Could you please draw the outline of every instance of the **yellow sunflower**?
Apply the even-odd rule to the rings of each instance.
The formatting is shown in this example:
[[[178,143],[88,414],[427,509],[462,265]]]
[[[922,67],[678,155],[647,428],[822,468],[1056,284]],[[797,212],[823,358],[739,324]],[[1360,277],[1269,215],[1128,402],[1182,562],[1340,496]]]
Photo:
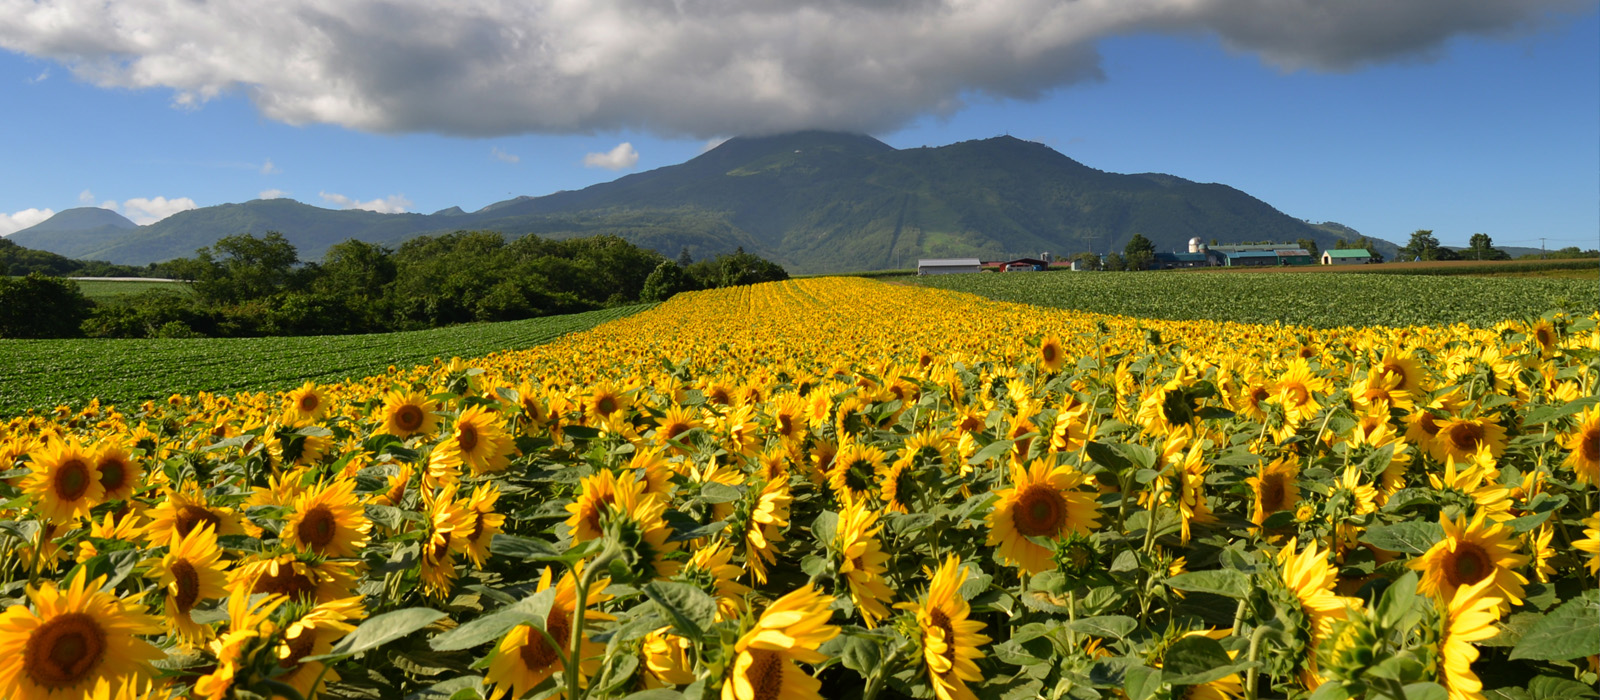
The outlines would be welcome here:
[[[472,406],[461,413],[451,430],[450,435],[435,447],[430,457],[430,475],[436,467],[458,467],[464,464],[469,467],[474,475],[502,472],[509,466],[511,455],[515,448],[511,437],[502,428],[502,421],[498,414],[481,406]]]
[[[840,634],[840,628],[830,623],[832,598],[809,584],[774,601],[759,617],[752,628],[740,637],[734,648],[736,655],[722,687],[722,700],[820,700],[820,681],[801,670],[794,663],[820,664],[831,659],[818,651],[819,646]]]
[[[120,501],[131,497],[135,490],[144,485],[144,471],[140,464],[132,455],[130,451],[120,440],[113,439],[102,443],[94,453],[94,466],[104,491],[103,501]]]
[[[555,586],[556,593],[543,627],[543,633],[528,625],[518,625],[505,635],[494,651],[484,681],[490,687],[489,700],[498,700],[503,697],[520,698],[554,674],[566,670],[561,658],[570,642],[578,604],[573,573],[568,571]],[[591,641],[586,632],[576,654],[582,660],[578,666],[579,673],[586,677],[598,672],[604,645]],[[611,584],[609,579],[602,579],[591,584],[584,604],[586,625],[591,630],[590,621],[614,619],[591,608],[609,599],[602,591]],[[538,583],[537,592],[551,588],[552,570],[546,567]],[[558,643],[560,652],[546,638],[546,634]]]
[[[1563,463],[1574,471],[1576,481],[1593,486],[1600,486],[1600,404],[1584,410],[1580,415],[1578,423],[1572,432],[1567,433],[1562,437],[1561,444],[1570,451]]]
[[[43,450],[33,454],[32,473],[24,484],[24,491],[33,498],[33,508],[44,518],[59,523],[67,523],[79,517],[88,516],[92,508],[104,500],[105,490],[94,467],[95,457],[77,441],[51,440]]]
[[[48,580],[25,592],[33,606],[13,605],[0,614],[0,696],[13,700],[55,700],[83,696],[103,680],[134,681],[148,676],[150,662],[166,655],[141,637],[162,634],[161,619],[145,613],[145,607],[134,600],[124,600],[100,589],[104,578],[89,580],[82,569],[64,591]]]
[[[684,450],[671,442],[681,439],[683,435],[693,429],[701,427],[701,423],[696,417],[697,412],[694,408],[677,405],[672,405],[656,420],[657,428],[654,434],[654,441],[659,445],[672,450],[675,453],[681,454]]]
[[[882,468],[887,454],[877,446],[866,445],[852,440],[841,446],[826,475],[828,484],[837,499],[842,503],[866,500],[872,497],[878,487],[877,480],[878,473]]]
[[[1482,683],[1470,666],[1480,655],[1473,643],[1494,637],[1501,632],[1496,623],[1504,603],[1492,595],[1494,588],[1490,579],[1484,579],[1475,584],[1458,587],[1450,597],[1443,615],[1438,657],[1438,677],[1448,691],[1450,700],[1483,700]]]
[[[689,560],[679,572],[678,578],[698,585],[717,599],[719,616],[724,619],[735,617],[744,607],[744,596],[752,590],[736,580],[744,574],[743,568],[730,563],[734,553],[733,549],[720,543],[714,543],[695,549]]]
[[[890,555],[883,552],[879,536],[883,526],[878,521],[878,513],[862,502],[845,505],[837,517],[835,546],[840,558],[838,572],[846,579],[851,599],[870,629],[890,615],[886,602],[892,600],[894,594],[883,581]]]
[[[421,545],[420,575],[426,595],[443,598],[449,593],[456,576],[454,554],[468,549],[466,539],[477,517],[464,504],[456,500],[457,486],[453,484],[436,491],[425,490],[423,501],[428,524],[426,538]]]
[[[998,500],[988,516],[989,533],[986,544],[997,547],[1001,558],[1033,575],[1053,567],[1051,550],[1034,543],[1028,537],[1064,538],[1070,533],[1087,534],[1098,526],[1099,510],[1094,494],[1077,489],[1088,480],[1083,474],[1066,465],[1051,466],[1045,459],[1037,459],[1027,469],[1013,464],[1010,471],[1013,488],[996,491]]]
[[[1040,365],[1047,371],[1052,373],[1059,372],[1067,360],[1067,355],[1060,340],[1052,335],[1044,338],[1040,344],[1038,351]]]
[[[386,488],[371,499],[374,504],[400,508],[404,504],[413,473],[413,468],[409,465],[400,465],[394,474],[386,477]]]
[[[1284,412],[1285,421],[1287,426],[1297,426],[1315,416],[1321,407],[1316,398],[1316,394],[1329,392],[1331,386],[1328,380],[1315,374],[1310,368],[1305,358],[1295,358],[1277,381],[1274,394],[1269,400],[1280,405]]]
[[[565,521],[575,545],[601,536],[604,517],[616,500],[620,491],[642,491],[645,485],[630,476],[621,477],[608,470],[602,470],[593,475],[582,479],[579,493],[572,503],[566,504],[565,509],[571,514]]]
[[[167,488],[165,499],[147,513],[151,521],[145,530],[146,538],[152,545],[163,546],[169,543],[175,535],[179,537],[185,536],[197,526],[203,523],[211,526],[219,538],[228,535],[243,534],[244,530],[234,509],[211,505],[202,489],[193,482],[183,482],[177,489]]]
[[[663,579],[673,577],[681,567],[681,563],[668,558],[680,549],[681,543],[667,541],[673,532],[666,524],[663,517],[668,507],[666,500],[658,496],[645,494],[642,489],[630,489],[619,491],[613,508],[614,516],[623,522],[624,540],[633,547],[641,566],[649,571],[645,575]]]
[[[330,561],[303,560],[292,554],[274,555],[261,555],[241,561],[228,572],[228,586],[231,593],[243,590],[253,594],[265,594],[283,596],[292,600],[322,603],[349,597],[356,588],[358,563]]]
[[[1297,554],[1295,541],[1291,541],[1279,553],[1277,557],[1283,581],[1299,601],[1302,612],[1310,621],[1313,647],[1328,637],[1336,621],[1346,619],[1348,609],[1361,607],[1361,599],[1338,596],[1333,590],[1337,580],[1337,570],[1329,563],[1326,553],[1320,551],[1315,541]]]
[[[327,413],[328,403],[326,396],[318,388],[314,382],[307,381],[300,387],[285,394],[285,406],[287,415],[293,418],[291,422],[300,423],[311,423],[319,420]]]
[[[353,622],[366,616],[359,596],[358,596],[325,602],[316,606],[285,628],[282,642],[277,650],[278,664],[282,674],[273,679],[295,688],[302,697],[310,697],[319,680],[330,683],[340,680],[339,674],[319,661],[301,661],[307,657],[328,653],[336,641],[355,629]]]
[[[1392,349],[1388,349],[1380,363],[1370,369],[1368,373],[1395,379],[1395,388],[1412,396],[1416,396],[1425,389],[1424,381],[1426,377],[1422,364],[1414,355],[1414,351],[1407,350],[1403,352]]]
[[[384,395],[384,402],[379,413],[382,423],[380,432],[404,439],[416,434],[431,435],[437,430],[438,422],[438,403],[417,392],[390,391]]]
[[[1579,551],[1586,552],[1589,556],[1585,564],[1591,576],[1600,574],[1600,515],[1592,515],[1582,520],[1585,537],[1573,540],[1572,546]]]
[[[474,518],[469,533],[461,537],[465,542],[465,552],[479,570],[483,569],[490,555],[489,548],[495,535],[501,532],[505,516],[495,511],[495,504],[501,493],[494,483],[486,482],[476,487],[464,506]]]
[[[172,629],[187,643],[196,644],[204,640],[208,629],[192,620],[191,611],[202,601],[227,596],[226,564],[220,561],[221,551],[218,547],[215,533],[209,525],[195,527],[188,535],[172,540],[169,552],[160,560],[158,585],[166,591],[165,616]]]
[[[1262,467],[1259,474],[1246,480],[1250,486],[1254,495],[1254,504],[1251,520],[1259,527],[1272,514],[1280,511],[1293,510],[1299,502],[1298,465],[1292,457],[1286,458],[1281,457]]]
[[[284,524],[281,534],[284,543],[301,550],[336,558],[355,557],[370,539],[371,521],[366,517],[363,505],[354,493],[355,484],[354,480],[337,479],[323,483],[295,497],[293,509]]]
[[[937,571],[928,571],[930,582],[928,590],[920,602],[902,605],[914,611],[920,632],[924,664],[938,700],[975,700],[975,696],[967,686],[966,682],[983,680],[982,673],[975,661],[987,655],[978,648],[992,640],[981,633],[984,623],[969,618],[970,606],[958,591],[968,577],[968,570],[961,565],[959,555],[949,555]]]
[[[594,424],[605,425],[626,415],[628,404],[626,393],[607,381],[602,381],[589,388],[589,396],[583,401],[583,410],[586,417]]]
[[[915,506],[911,501],[917,492],[916,485],[917,471],[913,468],[911,459],[900,458],[880,470],[877,476],[878,487],[886,508],[895,512],[910,513]]]
[[[789,524],[791,496],[786,482],[770,481],[746,498],[749,510],[742,520],[745,524],[744,532],[735,534],[742,540],[746,561],[746,567],[758,583],[764,584],[767,580],[767,566],[776,563],[776,543],[783,541],[782,529]]]
[[[1506,430],[1490,417],[1479,417],[1474,419],[1452,418],[1440,424],[1438,434],[1432,444],[1433,455],[1440,463],[1452,458],[1459,462],[1470,462],[1481,450],[1486,449],[1497,459],[1504,453],[1507,443]]]
[[[1530,561],[1527,556],[1516,553],[1517,541],[1511,527],[1488,522],[1482,512],[1469,521],[1464,517],[1453,520],[1440,517],[1446,536],[1421,556],[1408,563],[1409,567],[1422,572],[1418,588],[1420,592],[1450,601],[1459,588],[1487,580],[1491,582],[1489,594],[1512,605],[1520,605],[1527,579],[1514,570]]]
[[[681,686],[694,682],[696,677],[693,671],[694,662],[691,652],[694,645],[692,641],[677,635],[670,634],[670,627],[664,627],[646,634],[641,647],[645,669],[644,680],[646,689]]]

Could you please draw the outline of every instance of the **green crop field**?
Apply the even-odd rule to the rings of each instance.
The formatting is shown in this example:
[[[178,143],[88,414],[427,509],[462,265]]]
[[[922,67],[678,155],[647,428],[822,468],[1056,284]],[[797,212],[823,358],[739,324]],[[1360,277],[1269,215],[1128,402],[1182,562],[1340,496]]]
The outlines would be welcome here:
[[[179,282],[144,280],[126,280],[85,279],[87,280],[74,280],[84,295],[98,301],[155,290],[168,290],[187,295],[193,291],[187,282]]]
[[[285,389],[307,380],[332,381],[369,376],[384,371],[389,365],[408,366],[430,362],[432,358],[473,357],[504,349],[529,347],[652,307],[647,304],[569,315],[491,324],[473,324],[410,332],[341,336],[189,339],[99,339],[21,340],[0,339],[0,416],[63,404],[80,405],[97,396],[105,403],[125,404],[182,393]]]
[[[1586,314],[1595,311],[1600,288],[1593,280],[1314,273],[1290,274],[1259,273],[1195,274],[1171,271],[1133,273],[987,273],[908,277],[905,282],[966,292],[1000,300],[1111,314],[1177,320],[1200,319],[1254,323],[1279,322],[1323,328],[1370,325],[1396,326],[1465,323],[1481,327],[1558,308]]]

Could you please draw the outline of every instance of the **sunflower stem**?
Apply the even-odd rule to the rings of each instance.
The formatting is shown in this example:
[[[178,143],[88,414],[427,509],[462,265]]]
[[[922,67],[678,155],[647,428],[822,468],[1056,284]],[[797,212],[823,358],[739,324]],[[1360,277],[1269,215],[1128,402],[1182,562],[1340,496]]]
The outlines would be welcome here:
[[[1269,628],[1265,626],[1258,626],[1251,635],[1247,659],[1250,664],[1246,672],[1245,700],[1257,700],[1257,685],[1258,677],[1255,662],[1257,661],[1261,639]]]
[[[44,520],[40,520],[33,553],[29,567],[29,587],[36,587],[38,584],[38,576],[40,565],[42,552],[46,539],[46,535],[50,528]]]

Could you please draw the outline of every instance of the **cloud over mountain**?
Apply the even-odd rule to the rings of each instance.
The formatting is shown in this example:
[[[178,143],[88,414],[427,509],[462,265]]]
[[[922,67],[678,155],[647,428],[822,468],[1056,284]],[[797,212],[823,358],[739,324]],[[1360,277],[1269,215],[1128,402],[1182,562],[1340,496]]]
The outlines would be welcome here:
[[[103,86],[171,89],[177,104],[197,106],[227,91],[243,92],[268,118],[294,124],[327,123],[376,132],[426,131],[476,136],[539,132],[560,133],[635,128],[664,135],[698,137],[815,128],[884,132],[924,114],[952,113],[972,96],[1031,99],[1049,88],[1102,77],[1095,42],[1110,36],[1143,32],[1206,33],[1283,69],[1345,70],[1396,58],[1431,55],[1456,35],[1500,36],[1528,30],[1562,13],[1590,9],[1596,0],[1352,0],[1331,4],[1321,0],[706,0],[543,0],[531,2],[391,0],[172,3],[164,0],[0,0],[0,47],[61,62],[79,78]]]

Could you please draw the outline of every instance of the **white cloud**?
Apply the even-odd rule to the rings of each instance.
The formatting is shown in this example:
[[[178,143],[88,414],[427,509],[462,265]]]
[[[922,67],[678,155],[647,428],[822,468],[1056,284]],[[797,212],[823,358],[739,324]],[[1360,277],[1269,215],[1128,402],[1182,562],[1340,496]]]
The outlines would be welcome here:
[[[1283,69],[1350,70],[1376,62],[1436,56],[1454,36],[1501,37],[1523,33],[1593,9],[1595,0],[1369,0],[1335,3],[1324,0],[838,0],[535,0],[530,2],[383,0],[176,3],[165,0],[0,0],[0,48],[57,61],[82,79],[106,87],[171,89],[175,105],[196,107],[226,92],[247,95],[267,118],[293,124],[328,123],[377,132],[429,131],[474,136],[643,130],[665,136],[748,134],[808,127],[883,132],[927,114],[951,114],[972,98],[1035,98],[1055,87],[1103,78],[1096,44],[1107,37],[1141,33],[1207,35]]]
[[[95,198],[91,190],[86,189],[79,193],[78,198],[79,204],[83,206],[94,206]]]
[[[53,216],[55,212],[50,209],[29,208],[9,214],[0,212],[0,236],[4,236],[37,224]]]
[[[276,174],[282,171],[278,168],[277,168],[271,159],[266,159],[259,169],[260,174]]]
[[[26,83],[33,84],[41,83],[50,77],[50,70],[47,68],[43,70],[36,76],[32,78],[26,79]]]
[[[700,153],[705,153],[714,149],[729,140],[729,137],[715,137],[705,141],[701,148]]]
[[[179,212],[197,208],[197,204],[191,198],[183,197],[170,199],[160,196],[152,198],[133,198],[125,200],[121,203],[121,214],[140,225],[149,225]]]
[[[272,199],[281,198],[287,196],[289,192],[275,188],[261,191],[258,196],[259,199]]]
[[[327,203],[341,209],[357,209],[368,210],[383,213],[403,213],[409,211],[414,203],[403,195],[391,195],[387,197],[363,202],[341,194],[325,192],[319,192],[319,196]]]
[[[624,142],[605,153],[592,152],[585,155],[584,160],[584,166],[591,168],[602,168],[610,170],[619,170],[633,167],[638,161],[639,155],[630,142]]]
[[[491,148],[491,157],[502,162],[513,163],[517,163],[521,160],[519,156],[506,152],[496,146]]]

